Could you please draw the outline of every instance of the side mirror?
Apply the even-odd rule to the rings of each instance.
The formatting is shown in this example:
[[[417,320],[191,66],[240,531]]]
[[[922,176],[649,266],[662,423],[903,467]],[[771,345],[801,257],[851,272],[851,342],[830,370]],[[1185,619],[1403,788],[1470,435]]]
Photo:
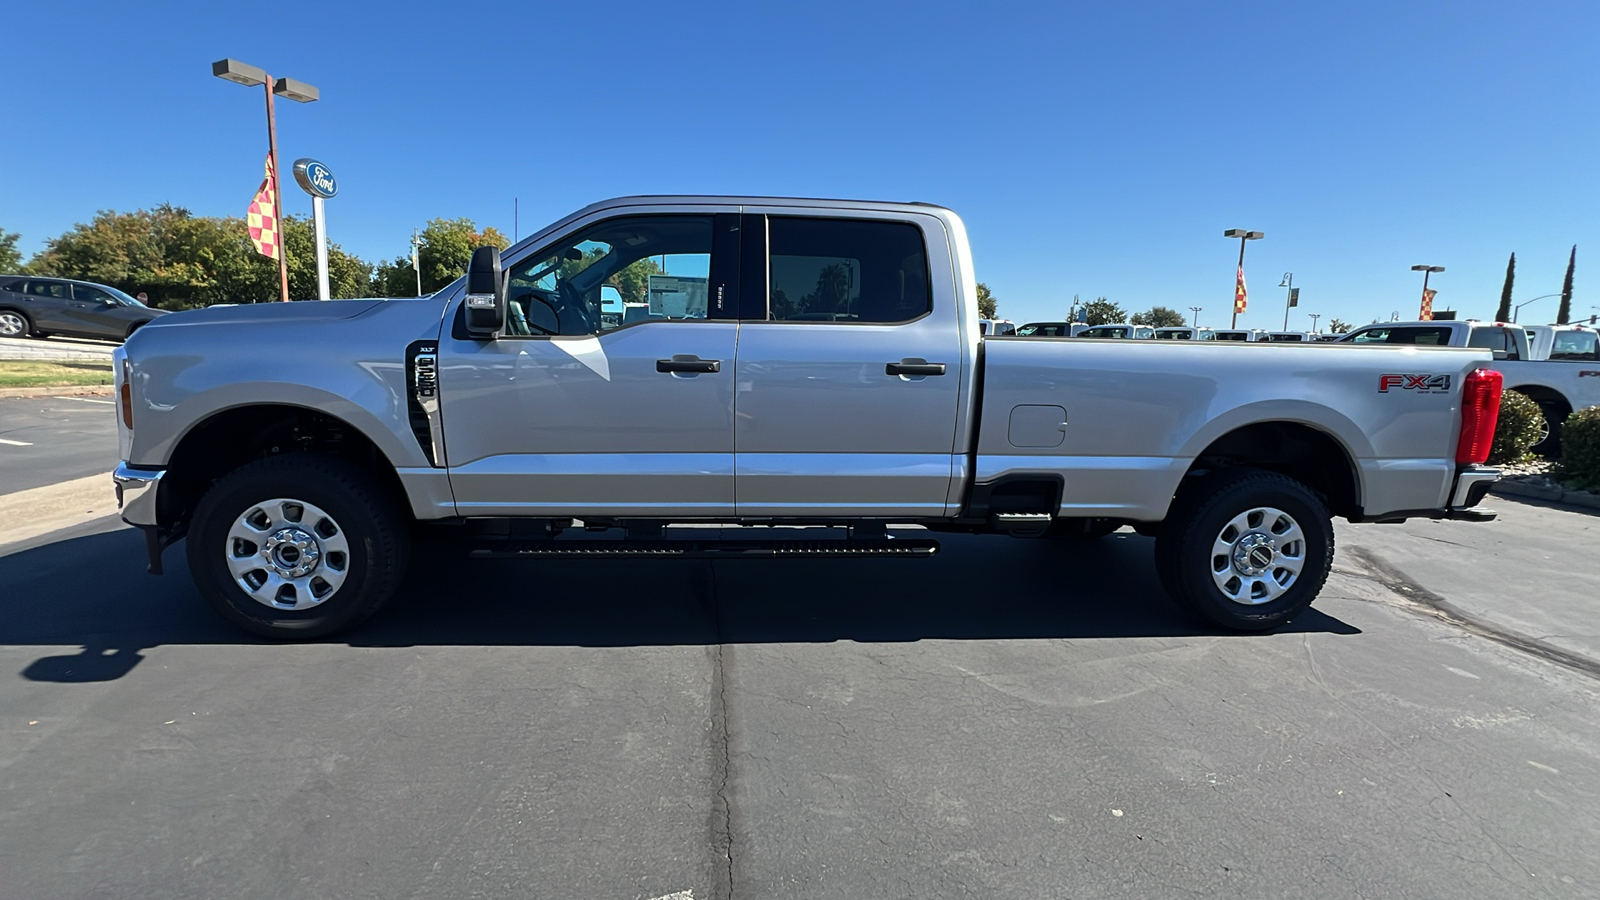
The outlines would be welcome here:
[[[466,331],[474,340],[493,340],[504,327],[507,315],[507,301],[500,252],[496,247],[478,247],[474,251],[468,268],[464,306]]]

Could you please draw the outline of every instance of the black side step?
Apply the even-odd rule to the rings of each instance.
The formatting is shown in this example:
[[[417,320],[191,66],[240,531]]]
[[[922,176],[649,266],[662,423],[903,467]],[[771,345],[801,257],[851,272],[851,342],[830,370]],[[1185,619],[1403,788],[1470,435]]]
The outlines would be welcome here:
[[[938,541],[922,539],[895,539],[891,540],[836,540],[714,541],[684,540],[634,541],[541,541],[512,543],[499,547],[473,549],[470,558],[566,559],[577,558],[682,558],[691,559],[800,558],[917,558],[934,556],[939,550]]]

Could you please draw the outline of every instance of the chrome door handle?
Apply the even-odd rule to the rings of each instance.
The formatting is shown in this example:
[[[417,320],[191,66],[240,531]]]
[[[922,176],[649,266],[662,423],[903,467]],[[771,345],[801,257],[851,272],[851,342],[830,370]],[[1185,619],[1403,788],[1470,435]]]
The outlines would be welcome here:
[[[657,359],[656,370],[660,373],[720,373],[720,360],[707,360],[692,356],[675,356],[671,359]]]
[[[946,374],[946,364],[940,363],[930,363],[920,360],[907,360],[886,364],[885,373],[890,376],[939,376]]]

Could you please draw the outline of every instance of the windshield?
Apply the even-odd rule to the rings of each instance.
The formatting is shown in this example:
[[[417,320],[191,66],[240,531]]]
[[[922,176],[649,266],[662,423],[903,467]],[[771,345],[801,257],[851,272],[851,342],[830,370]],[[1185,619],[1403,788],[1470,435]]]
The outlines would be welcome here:
[[[145,308],[145,305],[135,298],[113,287],[102,285],[98,285],[104,290],[113,295],[122,305],[136,307]]]

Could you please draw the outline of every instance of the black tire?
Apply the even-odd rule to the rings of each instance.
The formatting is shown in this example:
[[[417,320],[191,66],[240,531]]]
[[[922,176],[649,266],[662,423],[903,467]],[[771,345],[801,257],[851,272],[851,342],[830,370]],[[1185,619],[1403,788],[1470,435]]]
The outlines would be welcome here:
[[[0,314],[10,317],[13,316],[20,320],[21,328],[20,333],[8,336],[15,338],[25,338],[31,336],[44,337],[36,332],[30,318],[24,313],[18,310],[7,309],[5,310],[0,310]]]
[[[1560,458],[1560,437],[1561,427],[1571,410],[1558,400],[1542,399],[1536,402],[1544,419],[1547,431],[1546,435],[1542,440],[1530,447],[1530,452],[1553,459]]]
[[[1241,468],[1215,472],[1186,487],[1179,495],[1155,545],[1157,573],[1165,589],[1183,607],[1214,624],[1237,631],[1263,631],[1284,625],[1311,605],[1327,579],[1334,554],[1334,535],[1330,513],[1324,501],[1304,485],[1286,476],[1261,470]],[[1225,594],[1213,574],[1229,577],[1238,574],[1227,557],[1212,557],[1213,547],[1235,517],[1263,508],[1277,509],[1297,523],[1303,535],[1301,570],[1280,596],[1257,603],[1240,602]],[[1271,534],[1271,523],[1263,523],[1240,535]],[[1250,582],[1240,578],[1234,583],[1247,590]],[[1285,570],[1268,565],[1268,574]]]
[[[336,458],[309,454],[290,454],[260,460],[237,469],[216,482],[198,503],[187,535],[187,556],[192,578],[203,597],[222,617],[251,633],[280,640],[306,640],[327,637],[356,626],[378,610],[397,591],[405,571],[410,533],[400,507],[373,479],[355,465]],[[290,498],[321,508],[336,524],[349,548],[341,582],[321,604],[299,610],[279,609],[252,597],[229,569],[228,553],[235,547],[228,534],[235,523],[255,506],[277,498]]]

